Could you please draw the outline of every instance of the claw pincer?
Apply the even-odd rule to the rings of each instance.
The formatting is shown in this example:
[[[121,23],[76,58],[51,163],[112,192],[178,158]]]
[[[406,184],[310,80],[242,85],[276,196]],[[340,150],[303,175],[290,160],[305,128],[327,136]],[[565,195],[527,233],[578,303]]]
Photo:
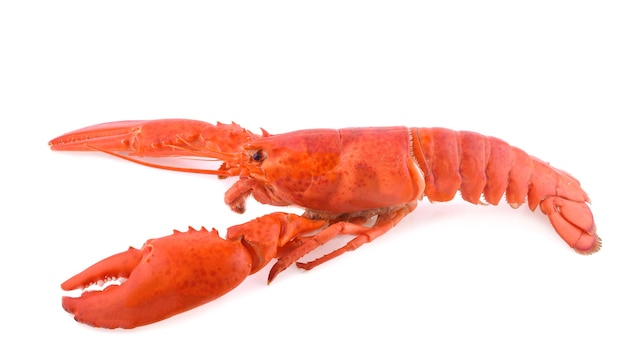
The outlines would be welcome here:
[[[156,322],[214,300],[235,288],[249,275],[261,269],[277,255],[277,250],[295,237],[315,230],[324,225],[324,221],[311,221],[296,215],[275,213],[229,228],[227,239],[221,238],[215,229],[209,231],[203,228],[199,230],[190,229],[186,232],[175,231],[172,235],[147,241],[141,249],[130,248],[126,252],[118,253],[95,264],[63,283],[61,287],[65,290],[84,289],[97,282],[120,278],[127,279],[120,285],[110,285],[101,291],[86,291],[79,298],[63,297],[62,304],[65,310],[74,315],[76,320],[96,327],[113,328],[131,328]]]
[[[86,292],[79,298],[64,297],[62,303],[65,310],[75,315],[75,320],[99,327],[114,328],[120,327],[130,328],[155,322],[218,298],[240,284],[248,275],[252,268],[252,259],[249,252],[239,241],[221,239],[215,230],[209,231],[203,229],[189,231],[184,233],[178,232],[162,238],[149,240],[138,250],[131,247],[128,251],[114,255],[99,262],[62,284],[63,290],[71,290],[86,287],[95,282],[115,278],[127,278],[121,285],[111,285],[102,291]]]

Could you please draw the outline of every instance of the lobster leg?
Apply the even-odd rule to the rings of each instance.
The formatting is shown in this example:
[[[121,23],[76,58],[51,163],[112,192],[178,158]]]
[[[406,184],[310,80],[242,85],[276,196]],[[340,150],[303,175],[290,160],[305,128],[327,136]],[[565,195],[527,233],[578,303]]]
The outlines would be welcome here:
[[[316,234],[308,237],[299,238],[300,240],[299,244],[280,257],[277,263],[271,269],[268,279],[268,283],[272,281],[278,274],[295,262],[297,267],[302,269],[309,270],[321,264],[339,256],[346,252],[355,250],[364,244],[370,242],[384,234],[392,228],[408,214],[415,209],[417,203],[410,203],[404,206],[379,213],[376,221],[372,227],[363,226],[369,220],[361,216],[349,221],[340,221],[332,224]],[[343,246],[321,257],[309,262],[296,262],[300,258],[339,235],[351,235],[356,236]]]

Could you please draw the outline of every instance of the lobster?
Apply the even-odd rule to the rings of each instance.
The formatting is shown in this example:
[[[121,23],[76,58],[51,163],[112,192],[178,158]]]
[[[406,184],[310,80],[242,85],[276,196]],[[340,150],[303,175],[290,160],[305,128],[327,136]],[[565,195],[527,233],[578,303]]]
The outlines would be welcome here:
[[[133,248],[100,261],[61,284],[63,290],[83,289],[81,297],[62,297],[62,307],[79,322],[102,328],[131,328],[157,322],[215,299],[232,290],[246,278],[276,259],[269,273],[268,284],[281,272],[293,264],[307,270],[374,240],[396,225],[426,196],[431,202],[452,200],[459,191],[463,199],[474,204],[498,204],[504,195],[507,203],[516,208],[526,202],[533,212],[538,206],[564,241],[579,254],[592,254],[602,247],[589,206],[590,200],[574,177],[498,139],[472,132],[435,128],[389,127],[303,130],[273,135],[262,129],[258,135],[235,124],[210,123],[184,119],[163,119],[148,121],[123,121],[98,124],[62,135],[48,142],[53,151],[99,151],[143,165],[176,171],[212,174],[220,178],[239,177],[225,194],[225,203],[236,213],[244,213],[246,199],[251,195],[260,203],[278,206],[296,205],[304,209],[302,216],[278,211],[229,228],[223,239],[215,229],[194,229],[147,241],[140,250]],[[222,166],[213,170],[152,163],[144,157],[197,157],[220,161]],[[308,262],[299,262],[301,258],[340,234],[353,237],[346,244],[323,256]],[[90,290],[97,282],[117,281],[101,290]]]

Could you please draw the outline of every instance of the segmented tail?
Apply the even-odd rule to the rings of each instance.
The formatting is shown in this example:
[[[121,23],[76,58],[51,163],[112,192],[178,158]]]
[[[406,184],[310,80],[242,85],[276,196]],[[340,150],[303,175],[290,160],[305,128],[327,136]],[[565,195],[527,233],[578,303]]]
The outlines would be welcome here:
[[[442,128],[412,128],[413,153],[424,174],[426,184],[424,194],[431,201],[450,201],[459,190],[463,199],[474,204],[481,203],[481,196],[486,203],[497,205],[505,194],[507,203],[516,208],[527,201],[530,209],[534,211],[538,205],[549,218],[556,231],[573,249],[582,254],[590,254],[600,249],[601,241],[596,234],[593,216],[588,205],[590,201],[577,180],[567,173],[552,167],[548,164],[499,139],[472,132],[462,131],[458,132]]]

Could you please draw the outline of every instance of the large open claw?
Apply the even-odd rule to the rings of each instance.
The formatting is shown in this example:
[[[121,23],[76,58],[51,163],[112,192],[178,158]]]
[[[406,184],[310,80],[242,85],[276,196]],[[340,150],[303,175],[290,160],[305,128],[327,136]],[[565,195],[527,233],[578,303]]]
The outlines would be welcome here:
[[[70,290],[86,288],[99,281],[104,281],[115,278],[128,278],[122,285],[111,285],[102,291],[84,292],[79,298],[63,297],[62,304],[65,310],[74,315],[77,321],[98,327],[111,328],[131,328],[155,322],[185,311],[215,299],[228,292],[238,285],[250,274],[253,265],[251,254],[238,239],[226,240],[219,237],[216,230],[190,230],[184,233],[175,231],[173,235],[147,241],[140,250],[132,248],[125,252],[114,255],[99,262],[63,283],[61,287],[65,290]]]
[[[85,289],[95,284],[119,278],[127,279],[120,285],[111,285],[100,291],[85,291],[79,298],[63,297],[62,304],[65,310],[73,315],[77,321],[97,327],[110,328],[132,328],[156,322],[216,299],[238,286],[247,276],[260,270],[279,254],[279,249],[298,238],[322,228],[327,222],[285,213],[272,213],[228,229],[227,239],[220,238],[216,230],[208,231],[204,228],[183,233],[176,231],[170,236],[148,240],[141,249],[130,248],[125,252],[116,254],[97,263],[63,283],[61,287],[65,290]]]

